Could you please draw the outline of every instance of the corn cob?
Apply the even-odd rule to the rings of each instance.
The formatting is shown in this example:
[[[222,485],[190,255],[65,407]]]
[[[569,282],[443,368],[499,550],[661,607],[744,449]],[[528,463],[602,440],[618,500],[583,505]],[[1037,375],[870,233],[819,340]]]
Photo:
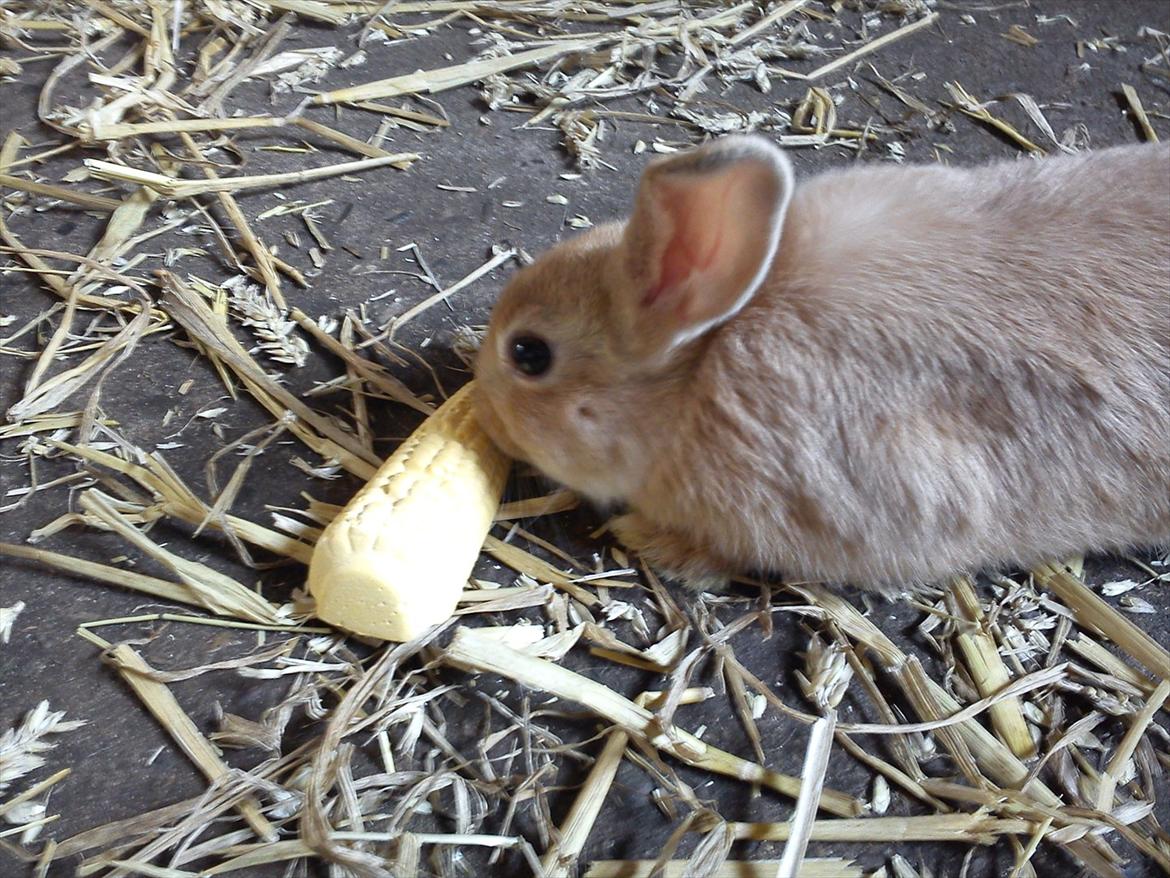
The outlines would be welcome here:
[[[471,411],[473,386],[470,382],[433,413],[394,453],[326,529],[314,548],[307,581],[320,619],[358,634],[396,641],[410,640],[451,615],[472,570],[497,508],[510,463],[481,430]]]

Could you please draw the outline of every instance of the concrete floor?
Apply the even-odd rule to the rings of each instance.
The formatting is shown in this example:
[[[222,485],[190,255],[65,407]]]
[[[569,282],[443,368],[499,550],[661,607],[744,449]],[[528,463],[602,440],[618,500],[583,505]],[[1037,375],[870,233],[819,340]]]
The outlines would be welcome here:
[[[581,212],[596,221],[623,215],[644,157],[632,154],[636,139],[683,142],[680,128],[620,122],[610,127],[603,157],[615,167],[568,182],[557,176],[572,168],[554,130],[518,130],[522,116],[496,112],[485,120],[474,87],[437,96],[453,123],[449,130],[426,136],[396,131],[390,147],[420,151],[426,159],[405,173],[378,173],[359,184],[335,180],[299,186],[291,198],[334,200],[323,212],[331,239],[352,247],[363,259],[337,248],[306,290],[287,288],[291,301],[311,315],[332,314],[367,303],[372,323],[381,321],[428,295],[426,286],[403,275],[362,274],[381,248],[417,243],[434,274],[447,285],[485,261],[493,244],[514,244],[535,254],[564,234],[563,217]],[[51,803],[62,818],[45,832],[54,839],[200,794],[204,781],[91,647],[72,633],[81,622],[169,609],[138,596],[7,560],[0,572],[0,606],[26,602],[10,644],[0,647],[0,732],[42,699],[88,723],[85,731],[62,736],[49,765],[74,769]],[[926,74],[902,85],[935,108],[948,97],[942,84],[955,79],[981,98],[1023,91],[1038,100],[1057,132],[1083,122],[1095,147],[1136,141],[1139,135],[1118,99],[1120,83],[1134,84],[1150,112],[1170,113],[1169,84],[1141,74],[1138,63],[1154,49],[1134,36],[1143,24],[1170,32],[1170,2],[1057,0],[1031,3],[938,3],[944,14],[938,26],[870,59],[887,79],[912,70]],[[204,486],[203,463],[218,444],[209,421],[190,418],[210,406],[231,405],[218,421],[233,438],[267,420],[250,400],[223,403],[222,387],[206,361],[154,336],[107,383],[102,406],[145,449],[165,440],[185,443],[166,457],[192,485]],[[961,164],[1019,154],[1003,137],[956,113],[952,130],[932,131],[872,83],[864,63],[838,112],[842,124],[861,124],[868,119],[903,126],[907,161],[933,161],[937,152]],[[650,803],[648,777],[625,764],[585,858],[655,857],[672,826]],[[449,391],[467,378],[449,349],[456,326],[485,322],[505,269],[414,322],[400,340],[423,353]],[[182,667],[240,653],[257,638],[219,629],[154,623],[107,629],[107,637],[151,639],[140,648],[155,667]],[[324,85],[336,87],[440,64],[436,44],[461,59],[470,51],[466,27],[456,23],[436,38],[371,49],[367,66],[331,74]],[[173,685],[179,700],[202,729],[214,728],[216,708],[256,717],[278,693],[229,673]],[[305,449],[282,443],[253,472],[237,509],[243,516],[265,521],[264,505],[294,505],[306,482],[287,462]],[[82,250],[101,226],[78,210],[58,209],[20,218],[14,229],[29,246]],[[793,618],[781,615],[771,641],[736,640],[737,653],[767,681],[787,680],[806,639]],[[225,545],[164,527],[153,534],[193,558],[253,582],[259,575],[271,594],[301,583],[302,569],[290,566],[258,574],[233,564]],[[22,80],[2,86],[3,123],[36,143],[50,135],[32,120],[42,64],[31,64]],[[782,819],[786,812],[768,797],[749,800],[741,784],[712,783],[704,775],[683,771],[683,776],[737,819]],[[0,539],[17,542],[64,510],[65,492],[56,489],[0,518]],[[804,742],[797,726],[771,718],[760,723],[774,768],[798,774]],[[3,275],[3,311],[22,323],[48,306],[51,299],[23,274]],[[49,547],[103,561],[127,551],[121,540],[74,529],[46,543]],[[744,751],[743,735],[719,699],[689,715],[690,722],[708,724],[708,740]],[[770,96],[739,86],[722,97],[734,106],[792,106],[806,86],[777,80]],[[252,173],[294,169],[302,158],[249,149],[273,140],[262,132],[237,136]],[[965,850],[954,845],[906,846],[900,852],[944,875],[956,875]],[[601,519],[583,511],[540,524],[541,532],[571,545]],[[1144,591],[1160,614],[1137,619],[1162,643],[1170,641],[1170,589]],[[855,160],[842,148],[793,153],[800,176]],[[977,853],[967,876],[999,876],[1010,870],[1013,853],[1003,845]],[[17,399],[29,361],[1,357],[0,408]],[[345,43],[352,33],[299,24],[286,48]],[[288,111],[297,100],[287,95],[271,107],[264,85],[240,89],[234,103],[253,112]],[[301,392],[336,374],[336,363],[317,355],[288,381]],[[875,868],[887,851],[878,846],[813,845],[810,854],[854,856]],[[396,409],[377,412],[385,449],[418,421]],[[876,613],[891,633],[908,640],[917,614],[893,604]],[[0,477],[5,489],[27,484],[27,470],[5,442]],[[868,776],[843,760],[830,772],[831,784],[861,794]],[[318,499],[343,503],[356,484],[344,479],[310,484]],[[365,138],[378,121],[349,109],[340,112],[336,127]],[[1047,849],[1034,862],[1040,876],[1068,875],[1070,862]],[[1076,40],[1118,36],[1127,51],[1074,52]],[[299,223],[290,217],[265,220],[259,228],[270,242]],[[1017,23],[1042,40],[1029,49],[999,36]],[[271,192],[240,197],[249,217],[277,203]],[[419,390],[429,387],[426,372],[412,365],[396,372]],[[575,659],[575,666],[603,679],[615,672],[608,664]],[[778,856],[778,845],[737,848],[735,856]],[[18,875],[22,869],[0,849],[0,875]],[[282,254],[305,270],[313,268],[304,253],[282,248]],[[1022,127],[1026,119],[1013,104],[996,108]],[[1039,25],[1035,16],[1064,14],[1076,20]],[[467,716],[466,738],[479,734],[479,712]],[[1153,874],[1153,866],[1134,860],[1127,875]],[[491,874],[524,874],[516,859]],[[440,190],[437,184],[477,187],[473,194]],[[1170,120],[1154,117],[1154,128],[1170,138]],[[1091,576],[1106,576],[1110,561],[1091,565]],[[569,197],[568,207],[545,201],[554,192]],[[49,875],[71,875],[72,864],[61,863]],[[568,798],[554,797],[554,817],[560,816]],[[46,464],[42,479],[68,471]],[[393,268],[415,270],[404,253]],[[884,161],[881,147],[860,160]],[[163,414],[174,407],[179,415],[164,427]],[[576,736],[590,735],[591,722],[581,722]],[[504,579],[504,573],[485,565],[485,575]],[[195,382],[184,397],[177,390],[187,379]],[[317,163],[344,158],[325,152]],[[892,811],[911,813],[901,800]]]

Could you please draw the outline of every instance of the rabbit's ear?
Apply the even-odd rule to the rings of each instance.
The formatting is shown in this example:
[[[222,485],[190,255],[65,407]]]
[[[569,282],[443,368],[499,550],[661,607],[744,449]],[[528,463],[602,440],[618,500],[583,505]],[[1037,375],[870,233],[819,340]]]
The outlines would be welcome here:
[[[669,349],[696,337],[732,316],[748,302],[765,276],[774,255],[793,186],[791,163],[781,150],[760,136],[726,137],[701,148],[652,163],[644,172],[621,246],[622,269],[628,281],[621,306],[635,334],[661,349]]]

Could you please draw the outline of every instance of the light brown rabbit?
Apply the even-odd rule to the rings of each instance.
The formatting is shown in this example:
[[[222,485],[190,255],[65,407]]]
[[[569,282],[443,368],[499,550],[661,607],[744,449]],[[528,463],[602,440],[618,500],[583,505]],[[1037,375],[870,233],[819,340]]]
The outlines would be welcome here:
[[[749,569],[894,591],[961,572],[1170,540],[1170,143],[1123,147],[1070,157],[1012,161],[974,170],[932,166],[864,168],[827,173],[795,186],[789,159],[764,138],[731,137],[651,164],[643,175],[629,223],[602,227],[561,244],[514,276],[497,305],[477,364],[479,417],[503,448],[601,504],[628,504],[616,527],[619,538],[664,572],[706,589]]]

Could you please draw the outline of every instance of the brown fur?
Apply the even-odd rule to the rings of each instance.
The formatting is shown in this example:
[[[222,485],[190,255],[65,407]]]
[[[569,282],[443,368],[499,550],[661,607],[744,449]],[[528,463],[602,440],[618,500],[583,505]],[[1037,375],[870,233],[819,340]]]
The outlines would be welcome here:
[[[631,512],[618,521],[618,536],[662,569],[704,586],[748,568],[888,590],[977,569],[1170,540],[1170,143],[1122,147],[1077,156],[1017,161],[964,170],[936,166],[863,168],[823,174],[792,189],[786,161],[757,139],[730,138],[693,153],[657,162],[644,179],[630,227],[605,226],[560,245],[515,276],[498,303],[477,367],[483,423],[506,449],[600,503],[627,503]],[[743,291],[680,283],[673,311],[654,311],[648,296],[665,242],[704,217],[680,217],[654,191],[710,183],[712,174],[724,174],[733,200],[695,235],[714,234],[727,260],[757,258],[761,227],[776,219],[784,225],[758,289]],[[541,335],[554,347],[554,369],[533,380],[510,368],[505,347],[517,331]],[[699,305],[723,316],[688,339],[689,313]],[[767,171],[774,213],[734,194],[760,191]],[[741,261],[718,276],[741,278],[752,265]]]

